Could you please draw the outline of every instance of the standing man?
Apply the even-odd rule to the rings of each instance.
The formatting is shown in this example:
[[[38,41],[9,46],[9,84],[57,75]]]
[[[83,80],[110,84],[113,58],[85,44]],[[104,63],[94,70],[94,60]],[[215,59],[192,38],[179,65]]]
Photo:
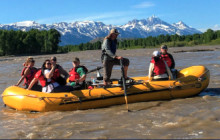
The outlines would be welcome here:
[[[106,86],[111,84],[110,82],[111,72],[112,74],[112,69],[114,65],[120,65],[120,59],[122,59],[123,67],[124,65],[125,78],[128,79],[127,74],[127,72],[129,64],[129,59],[125,58],[121,57],[123,56],[118,56],[116,55],[117,45],[117,36],[120,34],[117,29],[113,28],[110,32],[108,36],[105,37],[102,46],[102,55],[101,57],[104,68],[104,85]]]
[[[166,62],[171,70],[175,68],[175,62],[172,55],[166,51],[168,51],[168,49],[167,45],[162,45],[161,48],[161,56],[164,61],[166,61]]]

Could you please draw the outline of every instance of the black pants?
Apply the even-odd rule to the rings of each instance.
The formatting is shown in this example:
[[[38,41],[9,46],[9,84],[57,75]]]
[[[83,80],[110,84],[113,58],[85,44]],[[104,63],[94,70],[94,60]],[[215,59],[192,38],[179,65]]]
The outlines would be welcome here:
[[[152,81],[165,81],[170,79],[168,78],[162,78],[158,79],[152,79]]]
[[[62,85],[59,86],[53,89],[51,93],[55,93],[64,92],[70,92],[74,90],[72,86]]]
[[[82,84],[77,84],[74,86],[73,87],[74,90],[79,90],[86,89],[87,88],[85,80]]]
[[[118,59],[115,59],[111,60],[105,60],[103,61],[104,71],[104,80],[107,82],[111,81],[110,80],[111,75],[113,66],[116,65],[120,65],[120,60]],[[129,66],[129,59],[125,58],[122,59],[123,66]]]
[[[34,84],[31,90],[38,91],[42,91],[42,86],[38,85],[39,84]],[[25,84],[25,89],[27,89],[29,85],[27,84]]]

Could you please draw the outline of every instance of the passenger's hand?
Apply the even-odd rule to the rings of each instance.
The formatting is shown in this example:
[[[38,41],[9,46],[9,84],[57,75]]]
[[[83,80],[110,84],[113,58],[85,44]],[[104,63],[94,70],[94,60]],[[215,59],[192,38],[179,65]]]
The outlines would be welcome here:
[[[56,62],[52,61],[51,62],[52,66],[56,65]]]
[[[120,56],[116,56],[116,59],[120,59],[119,60],[124,58]]]
[[[56,68],[56,63],[52,63],[52,67]]]
[[[76,79],[75,82],[78,83],[79,83],[79,79]]]

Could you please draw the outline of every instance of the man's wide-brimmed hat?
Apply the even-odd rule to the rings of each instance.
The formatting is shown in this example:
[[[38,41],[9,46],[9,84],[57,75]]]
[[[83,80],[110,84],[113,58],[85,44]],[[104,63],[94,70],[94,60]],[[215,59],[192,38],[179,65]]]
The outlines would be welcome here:
[[[118,34],[116,35],[120,34],[117,29],[113,28],[112,30],[111,28],[110,34]]]

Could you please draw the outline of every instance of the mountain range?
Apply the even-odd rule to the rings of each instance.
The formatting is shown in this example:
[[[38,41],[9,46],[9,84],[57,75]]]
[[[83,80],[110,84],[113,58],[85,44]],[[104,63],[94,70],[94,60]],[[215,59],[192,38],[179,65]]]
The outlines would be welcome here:
[[[41,24],[37,23],[34,21],[28,21],[18,22],[11,24],[0,24],[0,29],[13,30],[18,30],[27,31],[31,29],[48,30],[53,28],[60,32],[61,36],[61,40],[60,44],[61,46],[66,45],[72,45],[89,42],[90,41],[94,39],[107,36],[109,32],[112,28],[116,28],[118,29],[120,33],[119,37],[122,38],[144,38],[150,36],[157,36],[163,34],[167,34],[171,35],[173,34],[184,35],[188,35],[198,33],[203,33],[198,30],[187,25],[184,22],[180,21],[178,23],[170,24],[164,21],[157,17],[153,16],[150,17],[146,19],[143,19],[139,20],[135,19],[131,21],[124,25],[107,25],[102,22],[88,21],[77,21],[72,23],[68,23],[64,22],[56,23],[50,25],[46,24]]]

